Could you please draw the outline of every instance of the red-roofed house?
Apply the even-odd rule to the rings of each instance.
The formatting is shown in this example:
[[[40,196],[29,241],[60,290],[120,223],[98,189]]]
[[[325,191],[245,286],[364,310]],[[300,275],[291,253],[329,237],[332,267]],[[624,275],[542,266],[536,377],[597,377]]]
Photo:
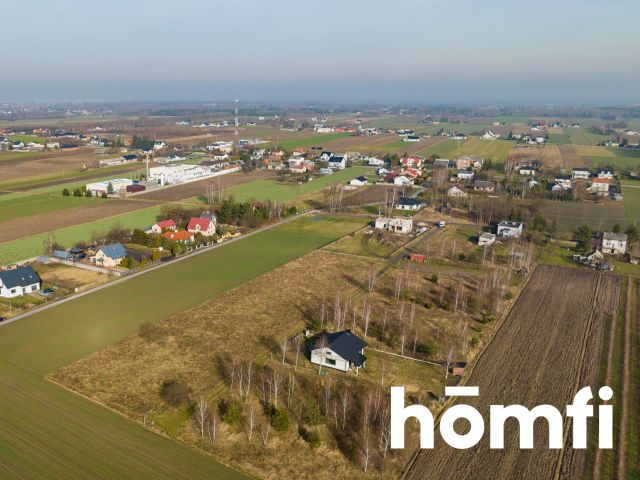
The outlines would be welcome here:
[[[401,171],[401,175],[404,175],[409,177],[413,179],[417,178],[420,174],[419,170],[415,168],[406,168]]]
[[[193,234],[185,230],[178,231],[167,231],[161,235],[166,238],[172,241],[177,242],[188,243],[193,242],[194,238]]]
[[[213,236],[216,232],[216,224],[211,219],[207,218],[192,217],[187,227],[188,232],[194,233],[200,233],[205,236]]]
[[[608,194],[609,190],[610,183],[610,179],[606,178],[593,178],[589,190],[598,194],[599,195],[604,195]]]
[[[423,165],[424,158],[420,156],[410,156],[408,157],[404,157],[400,159],[400,161],[401,165],[405,167],[410,167],[419,168]]]
[[[168,230],[175,231],[177,227],[175,221],[171,220],[164,220],[158,222],[154,224],[151,228],[152,233],[161,234],[163,231]]]

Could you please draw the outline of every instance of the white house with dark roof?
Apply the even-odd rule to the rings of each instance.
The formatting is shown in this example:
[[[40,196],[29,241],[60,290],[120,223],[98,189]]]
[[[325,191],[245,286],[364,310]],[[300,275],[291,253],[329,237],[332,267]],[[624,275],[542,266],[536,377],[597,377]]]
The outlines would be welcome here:
[[[40,290],[41,286],[41,279],[30,264],[13,269],[0,271],[0,296],[6,298],[11,298],[31,293]]]
[[[406,197],[401,197],[397,203],[395,208],[399,210],[417,211],[424,206],[424,203],[418,199]]]
[[[522,222],[503,221],[498,224],[497,231],[497,236],[503,237],[518,238],[521,236],[523,228]]]
[[[349,330],[345,330],[339,332],[331,333],[325,332],[320,335],[316,341],[310,357],[311,363],[322,366],[346,372],[354,368],[357,374],[359,369],[365,367],[366,359],[363,353],[367,343]]]
[[[616,255],[625,253],[627,248],[627,235],[623,233],[604,232],[602,239],[602,252]]]

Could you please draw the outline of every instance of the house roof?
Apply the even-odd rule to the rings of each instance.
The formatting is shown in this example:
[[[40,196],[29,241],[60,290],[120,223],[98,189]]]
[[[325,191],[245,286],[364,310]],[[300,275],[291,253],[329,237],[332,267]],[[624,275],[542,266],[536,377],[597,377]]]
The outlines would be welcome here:
[[[345,156],[332,156],[329,158],[329,162],[332,163],[340,163],[345,160],[344,157]]]
[[[627,235],[623,233],[604,232],[603,237],[604,240],[614,241],[625,242],[627,241]]]
[[[403,197],[398,201],[399,206],[400,205],[412,206],[415,205],[421,205],[422,203],[421,201],[415,198]]]
[[[592,181],[592,183],[601,184],[610,184],[610,179],[606,178],[594,178]]]
[[[163,220],[155,223],[160,229],[165,229],[169,228],[176,227],[176,224],[174,220],[168,219],[169,220]]]
[[[181,230],[176,232],[170,231],[163,233],[162,236],[168,238],[169,240],[176,241],[185,241],[190,240],[193,236],[193,234],[185,230]]]
[[[477,180],[472,184],[474,188],[475,187],[484,188],[487,187],[495,187],[495,182],[489,181]]]
[[[189,222],[187,229],[188,230],[196,230],[197,226],[199,226],[201,231],[202,230],[207,230],[212,222],[212,220],[208,218],[206,218],[192,217]]]
[[[367,178],[363,176],[359,176],[354,179],[355,180],[357,180],[361,182],[367,182]]]
[[[522,222],[516,222],[510,221],[506,220],[508,221],[502,221],[497,225],[504,227],[515,228],[519,228],[522,226]]]
[[[369,344],[348,330],[338,332],[332,333],[324,333],[322,337],[326,338],[328,347],[343,358],[359,367],[363,365],[367,358],[359,352]]]
[[[107,256],[113,259],[117,259],[126,257],[126,250],[122,244],[118,242],[113,244],[103,246],[99,251],[101,251]]]
[[[17,287],[22,287],[41,282],[39,275],[35,271],[31,265],[27,265],[12,270],[8,270],[0,272],[0,281],[5,287],[9,289]]]

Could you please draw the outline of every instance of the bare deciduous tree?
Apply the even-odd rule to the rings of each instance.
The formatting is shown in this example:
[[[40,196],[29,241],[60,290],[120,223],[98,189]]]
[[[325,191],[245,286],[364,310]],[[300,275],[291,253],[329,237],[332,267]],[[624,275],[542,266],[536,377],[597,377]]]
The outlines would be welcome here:
[[[204,437],[209,411],[208,404],[204,395],[200,395],[195,405],[195,411],[194,411],[197,424],[200,431],[201,437]]]

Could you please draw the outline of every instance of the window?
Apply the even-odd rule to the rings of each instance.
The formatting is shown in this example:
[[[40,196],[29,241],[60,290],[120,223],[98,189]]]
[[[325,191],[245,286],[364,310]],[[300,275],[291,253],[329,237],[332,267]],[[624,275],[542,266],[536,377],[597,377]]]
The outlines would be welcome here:
[[[329,365],[335,366],[336,365],[336,361],[335,359],[325,358],[325,363]]]

